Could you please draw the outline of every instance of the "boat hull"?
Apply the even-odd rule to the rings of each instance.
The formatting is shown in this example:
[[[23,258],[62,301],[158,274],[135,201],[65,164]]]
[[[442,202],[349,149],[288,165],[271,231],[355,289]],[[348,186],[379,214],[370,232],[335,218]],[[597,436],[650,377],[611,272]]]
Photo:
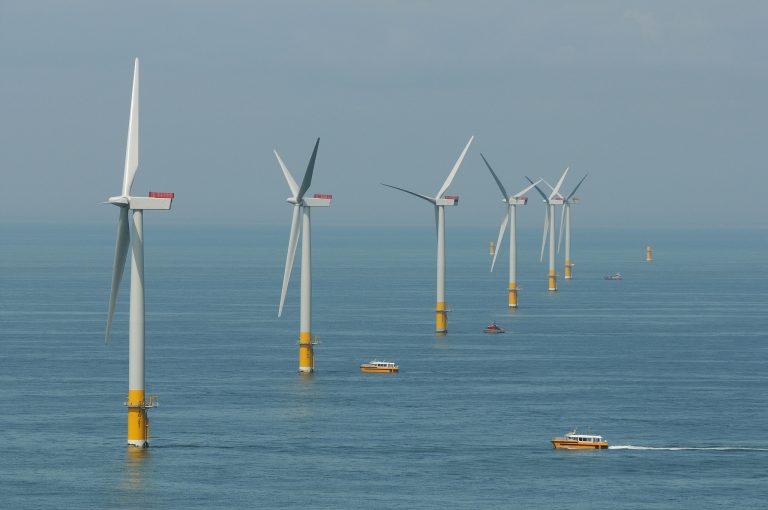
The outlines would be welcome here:
[[[607,449],[609,445],[607,442],[593,442],[593,443],[568,440],[553,439],[551,442],[555,449]]]
[[[399,371],[399,367],[392,368],[378,367],[371,367],[361,366],[360,369],[361,372],[374,373],[395,373]]]

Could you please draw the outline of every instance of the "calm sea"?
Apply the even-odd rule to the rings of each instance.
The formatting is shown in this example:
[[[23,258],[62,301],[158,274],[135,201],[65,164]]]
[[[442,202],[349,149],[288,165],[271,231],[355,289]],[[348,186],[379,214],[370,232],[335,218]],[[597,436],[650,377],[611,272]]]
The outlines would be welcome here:
[[[765,231],[691,231],[575,230],[573,243],[574,277],[555,294],[546,292],[546,265],[538,263],[539,231],[520,233],[520,310],[506,309],[506,245],[495,273],[489,273],[488,245],[496,230],[447,228],[447,300],[453,307],[447,337],[434,336],[434,231],[430,229],[329,229],[317,221],[314,230],[314,332],[319,338],[314,377],[297,375],[298,271],[296,267],[282,320],[276,318],[288,228],[159,226],[146,219],[147,383],[161,405],[152,411],[152,448],[139,452],[125,448],[127,373],[127,280],[123,285],[111,345],[102,344],[114,240],[114,226],[2,225],[0,263],[0,507],[9,508],[500,508],[765,508],[768,496],[768,236]],[[605,451],[553,451],[548,440],[572,429],[604,435],[613,447]],[[358,365],[375,357],[395,360],[402,368],[398,375],[359,373]],[[483,335],[482,328],[493,319],[508,330],[504,335]],[[655,261],[644,262],[645,243],[653,244]],[[622,272],[624,281],[604,281],[604,274]]]

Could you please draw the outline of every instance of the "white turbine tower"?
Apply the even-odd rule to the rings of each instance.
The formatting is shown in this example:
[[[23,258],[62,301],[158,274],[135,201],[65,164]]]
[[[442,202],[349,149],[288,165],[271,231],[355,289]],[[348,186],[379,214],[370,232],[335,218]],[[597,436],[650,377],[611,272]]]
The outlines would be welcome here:
[[[558,252],[559,254],[563,231],[563,223],[565,223],[565,273],[564,278],[568,280],[572,278],[572,269],[574,265],[571,258],[571,206],[580,202],[574,195],[586,178],[588,174],[586,174],[579,182],[569,195],[565,197],[564,202],[560,225],[558,241]]]
[[[126,405],[128,409],[128,429],[127,433],[128,445],[138,447],[147,447],[149,443],[149,423],[147,412],[149,408],[156,406],[156,396],[151,396],[147,399],[145,393],[145,364],[144,259],[143,210],[170,210],[174,193],[150,192],[148,197],[131,196],[131,189],[138,166],[139,58],[135,62],[125,164],[121,195],[110,197],[107,202],[119,207],[119,216],[111,288],[105,337],[105,344],[109,340],[116,302],[129,248],[132,247],[129,325],[129,387]],[[129,210],[133,219],[132,230],[129,225]]]
[[[458,196],[444,196],[445,192],[450,185],[460,167],[474,137],[472,135],[445,181],[434,198],[394,186],[382,183],[385,186],[402,191],[430,202],[434,206],[437,236],[437,281],[436,304],[436,332],[442,334],[447,332],[447,309],[445,301],[445,215],[444,206],[458,206]]]
[[[318,137],[300,186],[296,182],[278,153],[274,151],[276,157],[290,189],[292,196],[286,199],[293,207],[293,213],[278,315],[281,316],[294,261],[300,229],[299,222],[301,216],[302,253],[301,262],[300,318],[299,355],[299,373],[314,373],[314,357],[311,327],[311,297],[312,292],[311,277],[311,218],[310,213],[312,207],[329,207],[332,200],[332,195],[326,195],[316,194],[312,197],[304,197],[310,186],[320,139]]]
[[[506,191],[503,185],[484,155],[481,156],[499,188],[503,197],[503,202],[507,205],[504,217],[501,224],[491,267],[491,272],[493,270],[497,256],[502,246],[502,242],[505,232],[507,224],[509,224],[510,239],[509,242],[509,274],[508,297],[508,306],[511,308],[517,308],[518,304],[518,291],[516,275],[516,207],[519,205],[526,205],[528,198],[524,195],[541,181],[540,180],[517,193],[510,196]]]
[[[557,291],[557,282],[555,266],[555,230],[554,226],[556,215],[555,210],[556,206],[565,204],[565,198],[558,192],[569,170],[567,167],[554,188],[545,181],[552,191],[548,197],[536,184],[534,187],[542,197],[546,205],[544,228],[541,250],[540,260],[543,260],[544,249],[547,241],[547,231],[549,227],[549,262],[548,291]],[[526,179],[533,184],[532,180],[526,176]]]

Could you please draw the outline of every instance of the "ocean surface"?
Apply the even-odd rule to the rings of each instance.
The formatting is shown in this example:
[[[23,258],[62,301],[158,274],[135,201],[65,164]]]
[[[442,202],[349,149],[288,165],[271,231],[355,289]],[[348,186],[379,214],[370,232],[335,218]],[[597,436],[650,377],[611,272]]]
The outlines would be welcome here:
[[[146,226],[147,385],[161,405],[152,411],[151,449],[126,448],[128,272],[124,281],[110,345],[103,342],[114,242],[113,225],[0,225],[0,508],[165,508],[590,508],[766,508],[768,497],[768,234],[758,230],[573,230],[574,280],[560,280],[558,293],[547,293],[546,264],[539,264],[539,230],[519,233],[520,309],[511,312],[506,308],[507,242],[492,274],[487,243],[496,236],[496,228],[447,228],[447,300],[453,308],[447,337],[434,336],[435,240],[432,228],[342,229],[313,225],[314,333],[319,338],[314,376],[298,375],[298,256],[282,320],[276,317],[289,227],[157,226],[148,216]],[[548,440],[573,429],[604,435],[612,449],[602,451],[554,451]],[[398,362],[400,374],[360,374],[358,365],[376,357]],[[483,335],[482,328],[493,319],[508,331],[502,335]],[[644,262],[646,243],[653,244],[655,261]],[[620,271],[623,281],[605,281],[602,276]]]

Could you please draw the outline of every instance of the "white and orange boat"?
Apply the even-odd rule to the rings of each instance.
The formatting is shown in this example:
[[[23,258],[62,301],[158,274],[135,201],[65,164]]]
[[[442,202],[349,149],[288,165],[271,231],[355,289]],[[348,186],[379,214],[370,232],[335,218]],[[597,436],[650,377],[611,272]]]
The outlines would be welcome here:
[[[587,434],[580,434],[575,431],[564,434],[564,437],[557,437],[552,439],[551,441],[555,449],[607,449],[609,445],[607,441],[604,440],[602,436]]]
[[[360,369],[362,372],[379,373],[395,373],[399,371],[399,366],[393,362],[376,360],[371,361],[360,365]]]
[[[497,325],[495,321],[494,321],[484,328],[484,333],[491,334],[495,334],[504,333],[505,331],[504,329]]]

